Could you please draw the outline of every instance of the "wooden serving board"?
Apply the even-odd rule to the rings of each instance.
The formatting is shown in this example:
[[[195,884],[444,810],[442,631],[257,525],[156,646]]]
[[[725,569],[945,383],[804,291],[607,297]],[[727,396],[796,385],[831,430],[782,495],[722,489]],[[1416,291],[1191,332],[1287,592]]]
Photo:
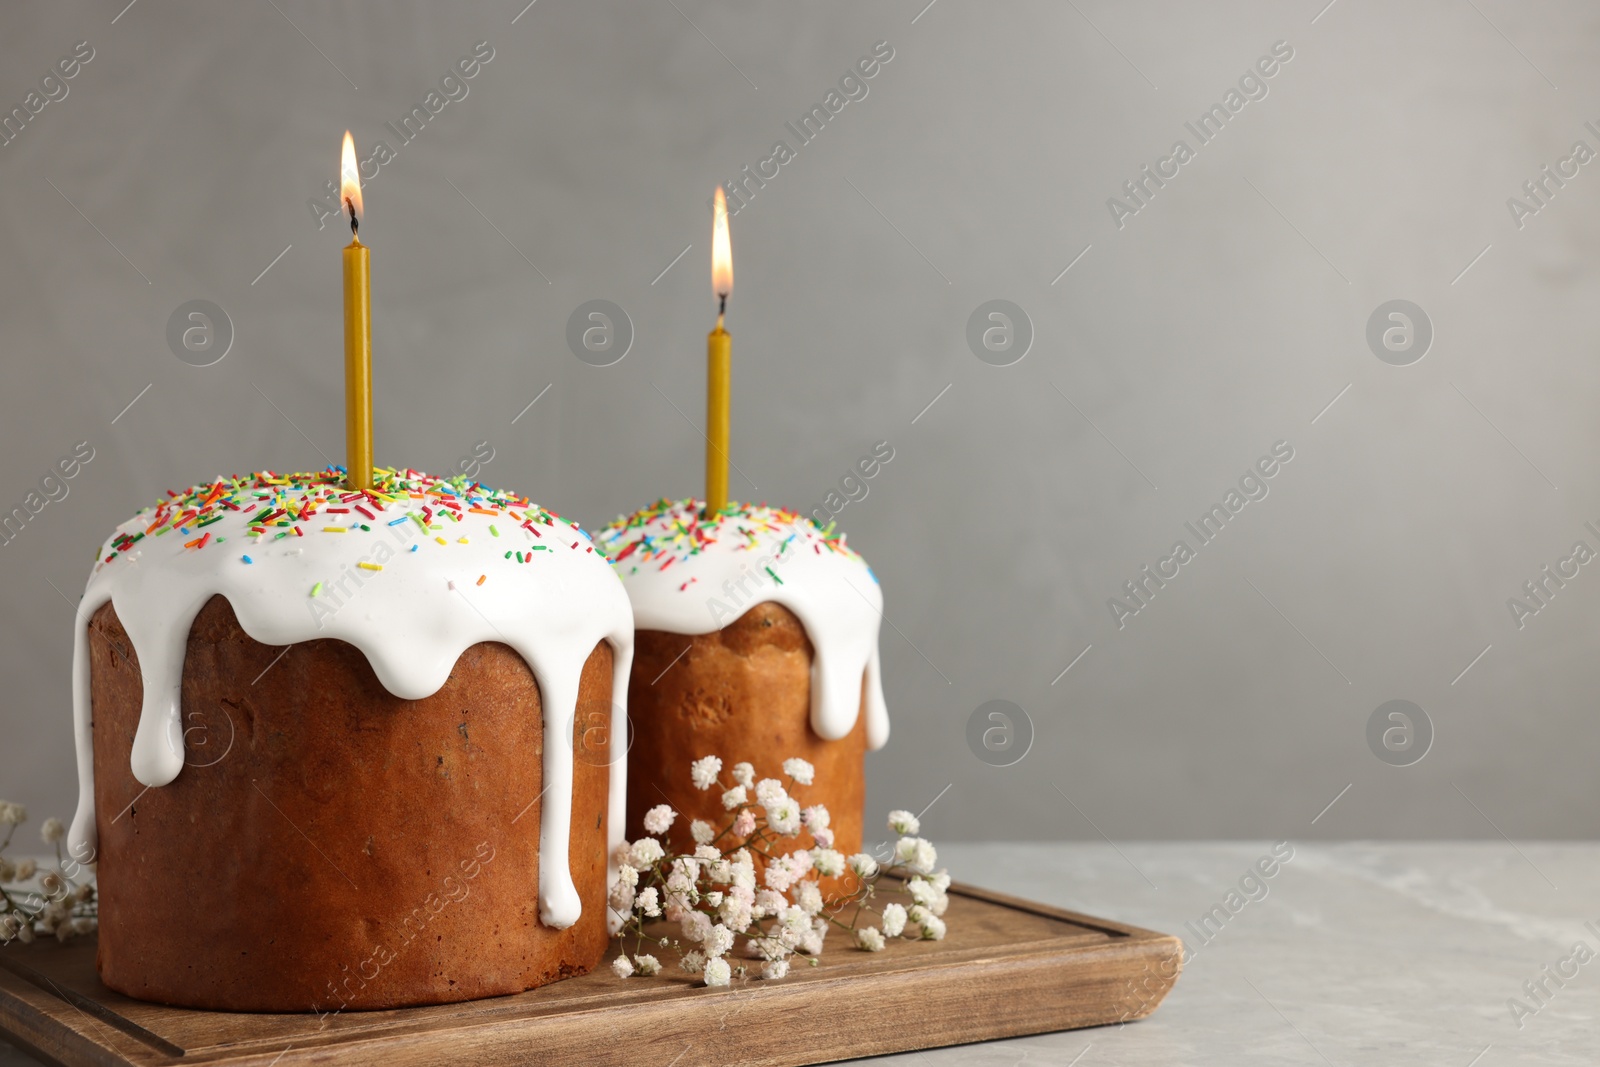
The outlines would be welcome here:
[[[104,987],[96,976],[92,937],[64,946],[51,942],[0,948],[0,1034],[42,1059],[72,1067],[193,1064],[268,1067],[334,1063],[404,1067],[462,1061],[485,1065],[750,1064],[787,1067],[1134,1020],[1152,1013],[1176,980],[1182,945],[1177,938],[976,889],[951,887],[947,937],[941,942],[893,941],[883,953],[857,952],[836,930],[817,967],[798,963],[787,979],[742,981],[721,989],[704,988],[688,976],[617,979],[608,968],[519,995],[451,1005],[327,1016],[239,1014],[178,1009],[131,1000]]]

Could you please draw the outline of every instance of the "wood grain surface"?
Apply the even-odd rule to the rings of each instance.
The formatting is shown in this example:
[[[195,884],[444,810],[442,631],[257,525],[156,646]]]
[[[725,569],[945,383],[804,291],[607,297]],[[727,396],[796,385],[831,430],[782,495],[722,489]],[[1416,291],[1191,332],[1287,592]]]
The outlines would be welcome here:
[[[194,1064],[265,1067],[331,1063],[409,1067],[441,1063],[578,1065],[634,1063],[800,1065],[1112,1023],[1148,1016],[1170,989],[1181,965],[1181,942],[1173,937],[966,887],[953,885],[944,942],[894,941],[880,954],[856,951],[836,932],[816,967],[801,965],[781,981],[737,980],[725,990],[700,987],[692,977],[616,979],[608,968],[523,994],[451,1005],[330,1015],[241,1014],[185,1010],[135,1001],[105,988],[95,974],[93,937],[64,946],[51,942],[0,948],[0,1032],[38,1057],[70,1067]]]

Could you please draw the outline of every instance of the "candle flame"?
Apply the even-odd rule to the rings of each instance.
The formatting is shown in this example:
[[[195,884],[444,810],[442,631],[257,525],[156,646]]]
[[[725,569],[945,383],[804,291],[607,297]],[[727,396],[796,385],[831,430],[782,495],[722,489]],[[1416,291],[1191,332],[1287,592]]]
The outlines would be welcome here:
[[[347,130],[344,136],[341,163],[341,202],[350,214],[353,233],[364,213],[361,185],[354,143],[351,133]]]
[[[715,294],[724,305],[733,288],[733,272],[726,200],[723,188],[719,184],[714,195],[714,216],[712,240],[712,287]]]

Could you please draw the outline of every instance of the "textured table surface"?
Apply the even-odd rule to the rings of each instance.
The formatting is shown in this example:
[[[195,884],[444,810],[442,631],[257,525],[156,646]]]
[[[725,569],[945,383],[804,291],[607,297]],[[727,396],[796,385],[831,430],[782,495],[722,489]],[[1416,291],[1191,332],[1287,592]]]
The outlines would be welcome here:
[[[1153,1067],[1246,1063],[1407,1067],[1592,1066],[1600,1060],[1600,844],[1404,843],[1298,846],[1271,879],[1246,879],[1271,844],[947,845],[941,856],[959,880],[1183,936],[1192,954],[1173,993],[1153,1017],[1141,1023],[883,1058],[880,1063]],[[33,1059],[0,1045],[0,1067],[35,1064]],[[1195,933],[1209,912],[1213,917],[1208,942]]]

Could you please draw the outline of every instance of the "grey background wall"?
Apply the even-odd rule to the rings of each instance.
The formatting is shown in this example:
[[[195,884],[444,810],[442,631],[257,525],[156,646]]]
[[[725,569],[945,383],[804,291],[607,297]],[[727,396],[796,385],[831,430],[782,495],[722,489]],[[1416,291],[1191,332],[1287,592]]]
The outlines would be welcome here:
[[[100,537],[164,489],[263,466],[305,469],[342,456],[338,249],[348,237],[307,207],[336,169],[341,132],[396,150],[366,190],[373,261],[378,458],[441,471],[489,440],[488,482],[516,487],[592,526],[658,497],[700,490],[703,337],[710,324],[707,195],[785,141],[797,152],[733,219],[737,283],[728,323],[735,336],[734,492],[808,508],[879,439],[896,455],[839,521],[882,578],[889,610],[882,645],[895,736],[869,763],[872,809],[929,803],[929,830],[943,838],[1588,836],[1598,832],[1600,566],[1584,566],[1520,620],[1507,602],[1582,542],[1599,551],[1597,318],[1600,164],[1581,165],[1537,204],[1520,187],[1600,137],[1600,8],[1573,0],[1526,9],[1507,0],[1172,3],[673,3],[220,4],[115,1],[8,7],[0,20],[0,105],[15,107],[80,40],[94,56],[0,153],[0,270],[5,348],[0,396],[0,505],[20,504],[57,459],[88,440],[96,458],[1,551],[0,795],[67,816],[74,792],[68,718],[72,611]],[[627,358],[606,369],[580,363],[564,340],[571,311],[601,297],[625,307],[637,334]],[[222,362],[195,368],[168,349],[167,318],[192,298],[225,308],[237,336]],[[1025,359],[1001,368],[978,360],[965,338],[973,310],[998,297],[1021,307],[1035,335]],[[966,742],[973,710],[996,698],[1025,708],[1034,738],[1020,763],[991,767]],[[1366,732],[1375,708],[1411,700],[1433,726],[1427,758],[1400,768],[1377,757]],[[1294,453],[1210,545],[1185,530],[1280,441]],[[787,130],[882,40],[894,55],[809,145]],[[388,131],[482,40],[494,56],[409,144]],[[1434,337],[1382,362],[1367,341],[1368,318],[1395,298],[1420,306]],[[1293,52],[1207,144],[1187,129],[1279,43]],[[1121,626],[1107,602],[1183,538],[1195,555]],[[1119,223],[1107,202],[1147,164],[1175,174]],[[1161,165],[1181,138],[1194,158]]]

